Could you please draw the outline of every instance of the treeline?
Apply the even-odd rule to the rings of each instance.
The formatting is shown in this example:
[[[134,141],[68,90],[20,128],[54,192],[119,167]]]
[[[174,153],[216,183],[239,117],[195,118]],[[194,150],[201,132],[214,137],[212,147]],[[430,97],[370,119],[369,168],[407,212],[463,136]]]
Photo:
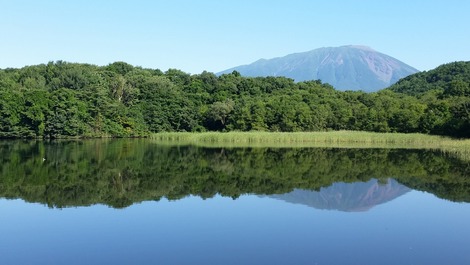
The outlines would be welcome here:
[[[391,88],[374,93],[355,91],[340,92],[318,80],[296,83],[291,79],[280,77],[267,77],[251,78],[243,77],[237,72],[218,76],[208,72],[192,75],[173,69],[163,72],[159,70],[136,67],[123,62],[117,62],[103,67],[92,65],[69,63],[60,61],[17,69],[0,69],[0,138],[116,137],[137,137],[164,131],[301,131],[356,130],[383,132],[415,132],[464,137],[470,137],[470,62],[460,62],[442,66],[432,71],[420,73],[403,80]]]
[[[236,198],[244,194],[270,195],[287,193],[295,189],[314,190],[329,186],[336,182],[366,182],[374,178],[385,184],[390,177],[411,188],[432,193],[441,198],[459,202],[470,202],[470,179],[468,175],[468,163],[445,155],[438,151],[385,149],[277,148],[200,148],[192,146],[172,146],[158,145],[147,139],[114,139],[108,140],[58,141],[0,141],[0,198],[20,198],[29,202],[39,202],[54,207],[82,206],[96,204],[104,204],[116,207],[124,207],[140,202],[165,198],[176,200],[190,195],[208,198],[218,195]]]

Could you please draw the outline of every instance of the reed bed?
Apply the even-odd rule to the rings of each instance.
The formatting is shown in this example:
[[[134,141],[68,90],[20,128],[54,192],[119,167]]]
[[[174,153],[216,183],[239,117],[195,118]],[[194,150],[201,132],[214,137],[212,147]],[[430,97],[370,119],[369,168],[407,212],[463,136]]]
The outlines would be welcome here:
[[[186,144],[213,147],[324,147],[347,148],[386,148],[427,149],[440,150],[457,155],[462,158],[470,161],[470,139],[460,140],[447,137],[419,134],[389,133],[380,133],[353,131],[330,131],[328,132],[219,132],[189,133],[180,132],[176,133],[159,133],[151,135],[151,138],[161,143],[182,144]]]

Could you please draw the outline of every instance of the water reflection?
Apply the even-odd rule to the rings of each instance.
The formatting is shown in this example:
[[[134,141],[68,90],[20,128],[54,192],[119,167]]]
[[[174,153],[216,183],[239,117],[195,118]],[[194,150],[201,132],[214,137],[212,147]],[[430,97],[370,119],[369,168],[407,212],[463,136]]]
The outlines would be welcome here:
[[[291,203],[304,205],[318,209],[335,210],[350,212],[355,212],[366,211],[377,205],[385,203],[401,196],[410,191],[411,189],[399,183],[393,179],[389,179],[384,183],[376,179],[372,179],[366,182],[345,183],[341,182],[337,182],[328,187],[321,188],[320,191],[313,191],[296,189],[289,193],[269,196],[269,197],[285,201]]]
[[[287,149],[265,148],[203,148],[187,146],[163,146],[142,139],[138,140],[102,140],[46,142],[0,141],[0,198],[20,198],[29,202],[38,202],[53,207],[65,207],[104,204],[118,208],[126,207],[138,202],[165,199],[176,200],[192,195],[204,198],[210,198],[218,194],[229,197],[236,198],[244,194],[272,195],[287,201],[298,201],[303,197],[309,205],[324,209],[336,209],[346,211],[365,210],[376,204],[384,202],[404,193],[408,188],[430,192],[441,198],[461,202],[470,202],[470,191],[469,164],[438,152],[419,150],[302,148]],[[353,195],[356,190],[360,191],[363,195]],[[372,189],[377,197],[369,196]]]
[[[0,264],[271,264],[469,264],[470,230],[467,223],[470,218],[470,204],[449,202],[435,197],[469,203],[468,163],[432,151],[369,149],[362,150],[317,148],[303,149],[282,149],[264,148],[248,149],[180,147],[162,146],[146,140],[73,141],[71,142],[0,142],[0,197],[17,200],[0,199]],[[315,208],[298,206],[291,203],[301,203]],[[363,211],[357,214],[351,214],[343,211]],[[330,212],[317,209],[335,209]]]

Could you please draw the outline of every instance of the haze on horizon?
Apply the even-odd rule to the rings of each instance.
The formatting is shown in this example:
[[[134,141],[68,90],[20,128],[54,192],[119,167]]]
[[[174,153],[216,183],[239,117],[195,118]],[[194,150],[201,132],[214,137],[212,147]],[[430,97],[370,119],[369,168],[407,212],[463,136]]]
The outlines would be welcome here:
[[[195,74],[204,71],[216,72],[239,65],[247,64],[262,58],[268,59],[298,52],[303,52],[322,47],[332,47],[346,45],[365,45],[394,57],[420,70],[429,70],[448,62],[470,60],[470,36],[467,32],[467,12],[470,8],[470,2],[455,0],[407,1],[401,0],[389,2],[369,0],[359,1],[269,1],[265,0],[255,1],[242,0],[237,2],[203,0],[199,1],[182,0],[168,1],[130,1],[126,0],[104,1],[19,0],[1,2],[0,28],[4,35],[0,47],[3,52],[0,68],[15,67],[45,63],[58,60],[105,65],[117,61],[122,61],[139,66],[164,70],[174,68]]]

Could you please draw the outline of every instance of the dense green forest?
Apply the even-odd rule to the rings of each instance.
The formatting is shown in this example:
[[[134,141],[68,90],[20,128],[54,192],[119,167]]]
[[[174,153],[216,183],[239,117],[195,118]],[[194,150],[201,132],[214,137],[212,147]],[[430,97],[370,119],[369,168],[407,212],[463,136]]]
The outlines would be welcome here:
[[[280,77],[246,78],[235,72],[218,76],[208,72],[192,75],[173,69],[163,72],[159,70],[136,67],[120,61],[106,66],[70,63],[58,61],[19,69],[0,69],[0,138],[51,138],[74,137],[137,137],[164,131],[299,131],[358,130],[381,132],[415,132],[464,137],[470,137],[470,62],[457,62],[441,66],[432,71],[419,73],[403,79],[390,88],[374,93],[355,91],[341,92],[319,81],[295,82],[291,79]]]
[[[166,198],[174,200],[191,195],[209,198],[217,194],[234,198],[244,194],[282,194],[296,189],[315,190],[329,186],[336,182],[366,182],[375,178],[384,184],[391,177],[408,187],[432,193],[439,197],[458,202],[470,202],[470,191],[469,164],[460,160],[437,151],[421,150],[375,149],[295,148],[201,148],[193,146],[169,146],[156,144],[148,139],[103,139],[105,140],[59,141],[0,141],[0,197],[13,199],[20,198],[30,202],[39,202],[54,207],[81,206],[96,204],[104,204],[116,207],[125,207],[138,202]]]

